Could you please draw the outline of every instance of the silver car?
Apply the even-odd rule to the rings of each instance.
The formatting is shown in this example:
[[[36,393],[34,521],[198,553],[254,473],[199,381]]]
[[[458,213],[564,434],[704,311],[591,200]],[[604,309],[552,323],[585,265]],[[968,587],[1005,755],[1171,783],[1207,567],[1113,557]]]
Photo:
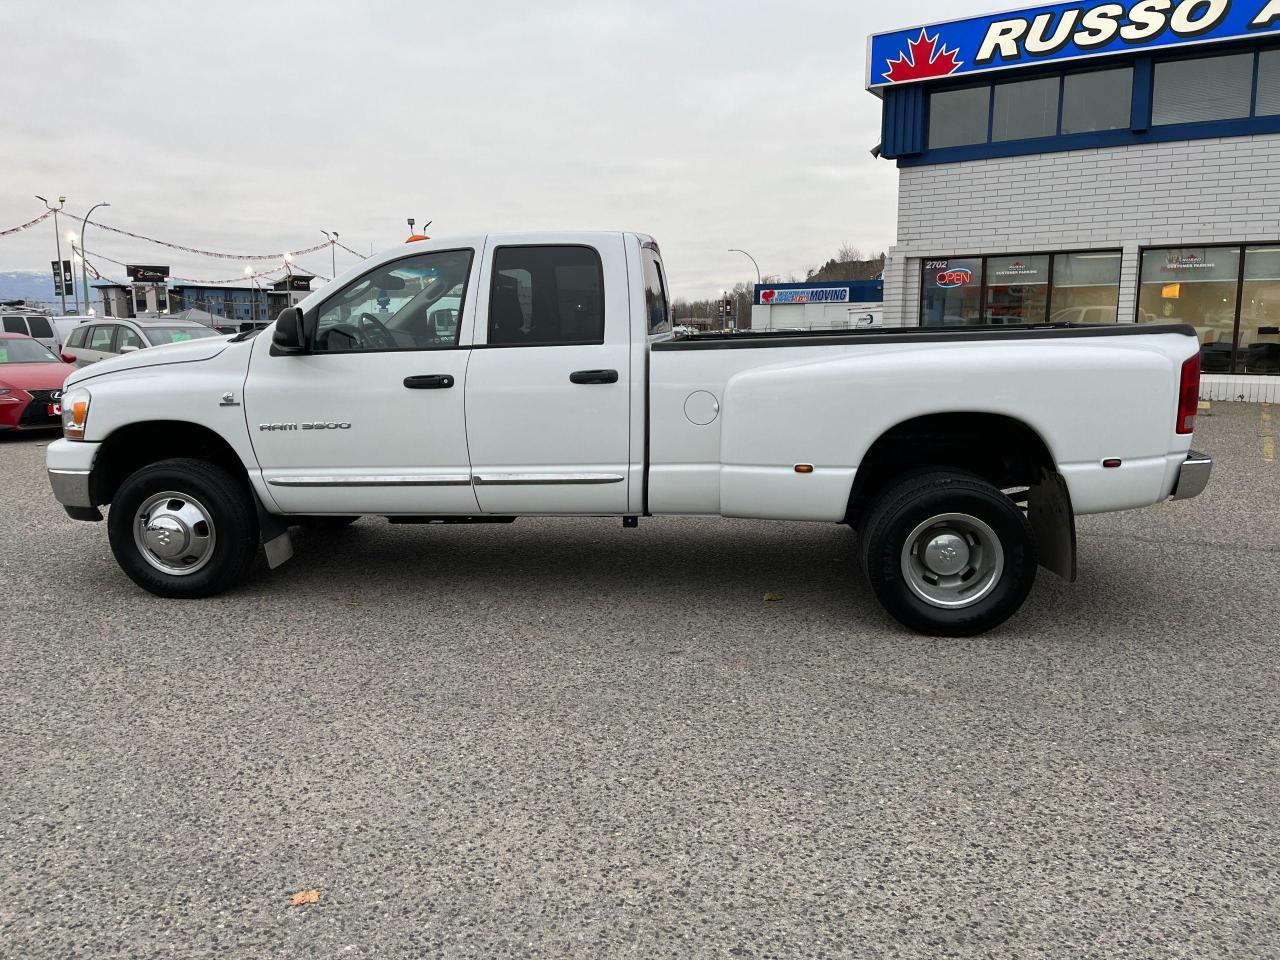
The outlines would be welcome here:
[[[64,359],[70,358],[77,367],[82,367],[99,360],[153,346],[201,338],[219,336],[218,332],[202,324],[190,321],[170,320],[159,318],[105,319],[83,322],[70,333],[62,349]]]

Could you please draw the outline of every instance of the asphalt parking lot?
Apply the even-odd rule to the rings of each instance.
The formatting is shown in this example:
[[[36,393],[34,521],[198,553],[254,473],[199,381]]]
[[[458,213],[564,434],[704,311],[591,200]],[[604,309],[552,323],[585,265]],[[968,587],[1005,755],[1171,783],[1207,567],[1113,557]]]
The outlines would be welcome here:
[[[1081,580],[1072,587],[1043,572],[1025,611],[999,631],[977,640],[933,640],[906,633],[882,615],[854,570],[852,534],[835,526],[723,521],[521,521],[510,527],[396,527],[368,518],[340,535],[298,535],[296,560],[219,599],[182,603],[144,595],[115,568],[102,525],[71,522],[50,497],[43,471],[44,437],[0,438],[0,957],[211,957],[1256,957],[1280,955],[1280,484],[1270,409],[1217,403],[1196,440],[1218,463],[1202,499],[1080,522]],[[292,894],[315,890],[317,902],[292,907]]]

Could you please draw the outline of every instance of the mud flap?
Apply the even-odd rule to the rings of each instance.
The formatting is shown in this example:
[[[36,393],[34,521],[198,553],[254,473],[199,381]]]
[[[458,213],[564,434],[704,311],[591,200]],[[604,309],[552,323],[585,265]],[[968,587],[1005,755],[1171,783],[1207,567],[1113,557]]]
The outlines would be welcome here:
[[[1063,478],[1057,472],[1042,468],[1039,479],[1029,490],[1028,505],[1028,518],[1035,536],[1040,565],[1071,583],[1077,579],[1077,552],[1076,533],[1069,491]]]
[[[276,569],[292,558],[294,551],[289,528],[280,517],[267,512],[255,490],[254,501],[258,518],[261,540],[270,569]]]

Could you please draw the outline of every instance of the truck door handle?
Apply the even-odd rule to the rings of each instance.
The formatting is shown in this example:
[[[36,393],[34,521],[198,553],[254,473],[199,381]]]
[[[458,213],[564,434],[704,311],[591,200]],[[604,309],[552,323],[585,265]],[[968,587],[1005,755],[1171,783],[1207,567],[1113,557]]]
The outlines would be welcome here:
[[[577,371],[570,374],[570,381],[575,384],[610,384],[618,382],[619,377],[616,369],[600,369],[598,370],[587,370]]]
[[[406,377],[403,381],[404,387],[411,389],[445,389],[450,388],[454,385],[455,379],[452,375],[418,375]]]

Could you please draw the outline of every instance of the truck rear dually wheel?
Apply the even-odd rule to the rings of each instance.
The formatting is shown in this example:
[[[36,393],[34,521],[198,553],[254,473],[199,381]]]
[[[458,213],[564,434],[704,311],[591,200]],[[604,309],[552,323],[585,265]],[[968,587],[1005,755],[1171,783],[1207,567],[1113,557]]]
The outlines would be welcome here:
[[[896,620],[923,634],[943,636],[972,636],[996,627],[1019,609],[1034,583],[1037,561],[1032,530],[1022,510],[996,487],[969,472],[932,471],[908,475],[886,490],[873,505],[863,526],[862,561],[877,599]]]
[[[258,544],[258,524],[251,497],[245,483],[214,463],[192,459],[170,459],[143,467],[127,478],[116,493],[108,517],[108,532],[113,554],[124,572],[137,584],[157,596],[175,598],[198,598],[220,593],[243,577],[256,555]]]

